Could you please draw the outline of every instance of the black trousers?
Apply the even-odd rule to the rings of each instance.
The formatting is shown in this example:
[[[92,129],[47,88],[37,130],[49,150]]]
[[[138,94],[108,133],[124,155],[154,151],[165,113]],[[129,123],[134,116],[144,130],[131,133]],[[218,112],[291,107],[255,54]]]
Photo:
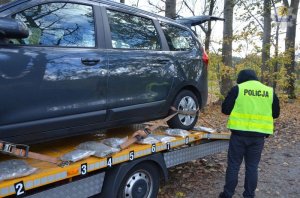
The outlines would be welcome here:
[[[228,166],[226,172],[226,176],[224,189],[223,193],[226,198],[231,198],[233,195],[238,182],[238,175],[241,164],[244,158],[245,161],[245,180],[243,196],[246,198],[251,198],[255,196],[255,190],[257,186],[258,174],[258,166],[261,156],[262,151],[264,146],[264,137],[255,137],[241,136],[233,134],[232,133],[229,144],[228,157]]]

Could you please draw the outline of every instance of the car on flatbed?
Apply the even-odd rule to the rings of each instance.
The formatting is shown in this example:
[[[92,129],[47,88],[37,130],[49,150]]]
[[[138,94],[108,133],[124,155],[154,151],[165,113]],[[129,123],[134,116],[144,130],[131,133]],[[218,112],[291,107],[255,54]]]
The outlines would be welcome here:
[[[114,2],[102,0],[19,0],[0,6],[0,91],[1,95],[0,116],[0,140],[21,143],[41,142],[90,132],[98,129],[109,128],[163,118],[171,113],[170,107],[174,106],[177,110],[190,111],[195,111],[204,107],[206,103],[208,91],[207,84],[207,75],[208,57],[189,25],[193,25],[190,20],[177,21],[135,8]],[[198,115],[179,114],[167,123],[172,128],[192,129],[197,121]],[[199,23],[196,17],[192,23]]]

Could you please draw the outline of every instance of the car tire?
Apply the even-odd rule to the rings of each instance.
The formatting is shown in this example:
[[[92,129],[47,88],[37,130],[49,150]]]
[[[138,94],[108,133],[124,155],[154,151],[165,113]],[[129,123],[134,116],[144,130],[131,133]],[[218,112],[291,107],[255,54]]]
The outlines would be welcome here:
[[[182,90],[176,97],[172,105],[174,107],[178,110],[186,110],[191,111],[199,109],[199,105],[198,100],[194,93],[188,90]],[[193,129],[198,119],[198,113],[195,115],[187,115],[179,114],[175,116],[170,120],[167,123],[170,128],[177,128],[187,130]],[[172,113],[172,112],[173,111],[169,112]]]
[[[157,166],[153,164],[148,162],[149,163],[141,163],[133,167],[126,175],[123,179],[123,180],[119,189],[118,192],[117,198],[156,198],[159,190],[160,175]]]

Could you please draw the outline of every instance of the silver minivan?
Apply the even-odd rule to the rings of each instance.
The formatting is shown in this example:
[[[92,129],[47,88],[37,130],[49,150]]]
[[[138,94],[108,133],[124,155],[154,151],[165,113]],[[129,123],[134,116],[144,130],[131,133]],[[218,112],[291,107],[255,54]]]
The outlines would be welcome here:
[[[163,118],[171,113],[170,107],[174,106],[177,110],[196,110],[205,106],[207,99],[207,75],[208,57],[190,27],[214,19],[206,16],[175,20],[163,17],[132,7],[110,1],[98,0],[19,0],[0,6],[0,91],[1,95],[0,116],[0,140],[23,143],[39,142],[91,132],[98,129],[109,128]],[[192,129],[197,121],[198,115],[179,114],[167,123],[172,128]]]

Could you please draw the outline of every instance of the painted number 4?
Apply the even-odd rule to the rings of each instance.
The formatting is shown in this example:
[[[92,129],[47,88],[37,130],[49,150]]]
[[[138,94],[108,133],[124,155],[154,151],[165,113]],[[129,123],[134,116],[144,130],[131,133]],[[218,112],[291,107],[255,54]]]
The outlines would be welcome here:
[[[112,166],[112,157],[108,157],[110,158],[107,158],[107,166],[110,167]]]

